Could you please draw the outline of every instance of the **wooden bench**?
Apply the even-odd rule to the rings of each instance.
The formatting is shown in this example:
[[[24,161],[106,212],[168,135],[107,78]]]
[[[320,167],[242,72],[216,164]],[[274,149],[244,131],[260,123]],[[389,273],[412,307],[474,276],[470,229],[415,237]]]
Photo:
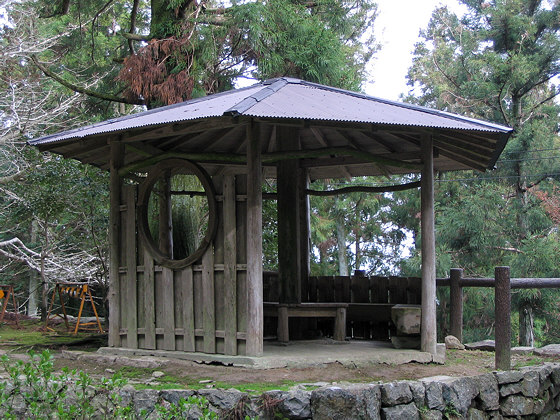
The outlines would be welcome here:
[[[281,342],[289,342],[289,317],[304,317],[315,318],[326,317],[335,319],[334,334],[334,339],[338,341],[344,341],[346,337],[346,312],[348,307],[348,303],[310,303],[288,304],[283,304],[275,302],[264,302],[264,316],[278,317],[278,340]]]

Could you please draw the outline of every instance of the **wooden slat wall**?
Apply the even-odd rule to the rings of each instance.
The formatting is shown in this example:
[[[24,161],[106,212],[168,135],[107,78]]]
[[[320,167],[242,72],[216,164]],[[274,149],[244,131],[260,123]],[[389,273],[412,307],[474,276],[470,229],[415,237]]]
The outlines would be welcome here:
[[[214,241],[199,261],[184,269],[174,270],[157,265],[139,239],[136,226],[136,186],[122,185],[119,220],[120,227],[119,232],[120,244],[117,295],[119,299],[119,320],[118,331],[120,339],[114,339],[115,346],[135,348],[222,353],[230,355],[245,354],[247,312],[246,237],[246,175],[224,175],[214,178],[217,195],[221,197],[218,207],[218,232]]]

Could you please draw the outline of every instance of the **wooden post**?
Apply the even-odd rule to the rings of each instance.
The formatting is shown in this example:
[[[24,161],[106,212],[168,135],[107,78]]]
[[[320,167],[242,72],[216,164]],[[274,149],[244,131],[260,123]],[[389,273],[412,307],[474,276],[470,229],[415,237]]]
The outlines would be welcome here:
[[[434,211],[434,193],[433,140],[431,135],[424,135],[421,140],[421,151],[423,166],[421,177],[421,228],[422,270],[422,304],[421,327],[421,350],[435,355],[437,342],[436,317],[436,281],[435,258],[435,234]]]
[[[495,366],[496,370],[511,370],[511,296],[510,273],[509,267],[496,267],[495,270]]]
[[[108,299],[109,305],[109,322],[108,345],[111,347],[117,347],[121,345],[120,336],[120,291],[119,287],[120,241],[120,222],[121,180],[118,171],[122,163],[124,149],[122,143],[113,138],[110,142],[110,215],[109,242],[110,246],[109,287]]]
[[[450,270],[450,333],[462,342],[463,305],[463,292],[460,283],[463,273],[462,269],[454,268]]]
[[[310,206],[309,195],[307,195],[306,191],[309,187],[309,178],[307,169],[303,168],[299,168],[299,201],[300,205],[299,210],[299,233],[300,248],[299,252],[301,279],[301,299],[306,302],[309,301],[309,285],[310,263],[310,231]]]
[[[262,173],[260,140],[253,122],[247,124],[247,266],[248,306],[246,352],[247,356],[262,356],[263,348],[263,288],[262,265]]]
[[[301,184],[298,175],[299,163],[296,158],[279,162],[277,166],[277,185],[278,192],[277,196],[278,214],[278,257],[280,292],[279,303],[301,303],[301,271],[300,250],[301,246],[300,239],[300,199],[299,188]],[[280,125],[276,127],[277,145],[280,150],[297,150],[299,147],[298,128]]]

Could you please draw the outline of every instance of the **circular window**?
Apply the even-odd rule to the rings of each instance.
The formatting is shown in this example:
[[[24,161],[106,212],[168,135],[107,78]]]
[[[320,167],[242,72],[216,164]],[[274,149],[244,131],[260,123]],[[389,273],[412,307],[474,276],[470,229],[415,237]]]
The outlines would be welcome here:
[[[138,199],[138,215],[139,233],[145,245],[158,264],[173,268],[181,268],[192,264],[201,257],[211,242],[216,232],[217,226],[215,192],[210,177],[201,167],[190,161],[179,159],[170,159],[161,162],[150,171],[145,181],[141,184]]]

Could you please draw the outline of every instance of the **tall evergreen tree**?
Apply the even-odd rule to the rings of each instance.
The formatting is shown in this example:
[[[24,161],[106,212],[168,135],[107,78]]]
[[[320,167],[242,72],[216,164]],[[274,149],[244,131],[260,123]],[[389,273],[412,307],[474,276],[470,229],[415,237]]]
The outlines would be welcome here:
[[[560,6],[557,2],[537,0],[461,0],[469,12],[460,18],[444,7],[436,9],[426,30],[421,33],[422,40],[416,46],[414,61],[408,75],[409,83],[415,90],[417,96],[409,96],[409,100],[446,110],[503,123],[514,128],[514,133],[499,164],[498,176],[502,185],[510,186],[511,192],[500,192],[507,197],[510,193],[516,200],[506,205],[514,208],[513,218],[507,222],[515,224],[515,229],[505,229],[505,238],[492,238],[496,242],[507,242],[493,245],[495,249],[510,250],[515,254],[522,253],[524,248],[537,241],[551,226],[551,221],[544,216],[541,200],[533,193],[541,189],[548,190],[560,167],[558,160],[550,159],[542,154],[559,147],[557,135],[560,109],[554,100],[560,92],[553,82],[560,72]],[[532,313],[535,303],[534,295],[520,293],[520,344],[532,345]],[[485,237],[483,230],[473,229],[479,243]],[[478,184],[478,189],[488,189],[488,184]],[[474,222],[471,218],[465,221],[465,226]],[[458,245],[447,242],[452,248]]]

